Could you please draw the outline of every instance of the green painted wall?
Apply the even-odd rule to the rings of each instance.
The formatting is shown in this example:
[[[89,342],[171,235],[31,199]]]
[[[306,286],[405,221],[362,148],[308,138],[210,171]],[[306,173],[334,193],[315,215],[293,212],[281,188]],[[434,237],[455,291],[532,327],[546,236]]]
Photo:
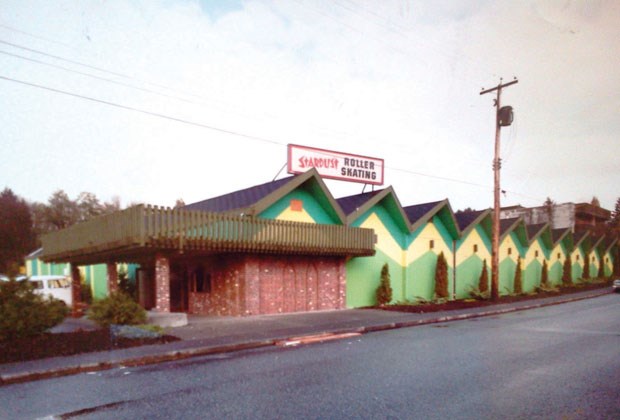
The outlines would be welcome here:
[[[499,268],[499,291],[500,295],[510,294],[514,292],[514,278],[516,266],[516,262],[509,258],[506,258],[500,263]]]
[[[457,299],[467,298],[470,297],[469,291],[474,288],[478,288],[479,279],[481,275],[483,264],[483,260],[477,255],[472,255],[456,267],[456,295]],[[489,261],[487,261],[487,271],[490,281],[491,275]]]
[[[524,293],[535,291],[536,287],[540,286],[542,275],[542,263],[538,260],[533,260],[523,272],[523,277],[522,275],[523,283],[523,291]]]
[[[319,224],[340,224],[339,221],[332,217],[329,213],[312,194],[302,187],[300,187],[286,195],[260,214],[260,217],[268,219],[275,219],[284,211],[289,207],[292,199],[302,200],[304,210]]]
[[[414,301],[420,298],[427,300],[434,300],[435,288],[435,274],[438,255],[431,251],[427,251],[422,256],[418,258],[409,265],[406,270],[405,293],[405,299],[409,301]],[[448,266],[448,292],[451,297],[453,284],[453,270],[451,266]],[[451,255],[447,255],[446,258],[451,258]]]
[[[552,285],[556,285],[561,283],[562,281],[563,268],[563,264],[558,261],[555,261],[551,266],[549,270],[549,283]]]
[[[380,283],[380,277],[383,264],[387,263],[389,267],[393,299],[391,300],[394,303],[402,300],[403,270],[402,266],[378,249],[374,257],[358,258],[353,258],[346,263],[347,280],[346,291],[346,305],[350,308],[372,306],[376,304],[376,290]]]

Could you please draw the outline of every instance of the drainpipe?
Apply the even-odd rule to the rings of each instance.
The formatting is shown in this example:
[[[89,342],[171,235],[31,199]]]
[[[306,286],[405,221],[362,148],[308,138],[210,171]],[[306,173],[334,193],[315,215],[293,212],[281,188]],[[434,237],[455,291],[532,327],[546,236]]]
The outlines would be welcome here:
[[[453,240],[453,245],[452,243],[453,251],[453,276],[452,274],[453,280],[453,287],[452,300],[456,300],[456,240]]]

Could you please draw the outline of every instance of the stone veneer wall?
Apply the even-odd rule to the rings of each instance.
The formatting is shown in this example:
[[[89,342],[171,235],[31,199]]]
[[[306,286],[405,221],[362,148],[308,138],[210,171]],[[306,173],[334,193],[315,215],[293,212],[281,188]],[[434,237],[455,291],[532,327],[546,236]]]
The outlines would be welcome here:
[[[210,293],[189,293],[189,311],[195,314],[228,315],[232,316],[300,312],[331,309],[341,309],[345,307],[345,292],[346,282],[345,259],[332,257],[232,255],[222,255],[212,267],[211,275],[212,283]]]

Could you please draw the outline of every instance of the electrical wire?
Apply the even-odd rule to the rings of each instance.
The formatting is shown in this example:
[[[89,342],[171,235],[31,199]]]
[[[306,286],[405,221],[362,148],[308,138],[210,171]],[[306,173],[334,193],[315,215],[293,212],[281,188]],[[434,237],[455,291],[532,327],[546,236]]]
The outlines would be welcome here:
[[[118,108],[140,113],[177,122],[207,129],[223,133],[246,138],[255,140],[271,144],[285,145],[285,143],[239,132],[188,120],[150,111],[95,98],[62,90],[21,80],[16,79],[0,75],[0,79],[9,81],[57,93],[111,106]]]

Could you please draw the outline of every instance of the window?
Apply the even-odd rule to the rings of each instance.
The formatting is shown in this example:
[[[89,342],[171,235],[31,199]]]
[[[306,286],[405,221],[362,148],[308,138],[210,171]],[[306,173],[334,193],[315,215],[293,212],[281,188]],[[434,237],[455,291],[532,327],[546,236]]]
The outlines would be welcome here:
[[[510,246],[507,251],[507,254],[510,255],[512,254],[512,249]]]
[[[535,250],[535,257],[538,257],[539,255],[539,251],[537,250]]]
[[[434,247],[434,240],[430,240],[429,243],[429,249],[433,249]]]
[[[561,255],[559,252],[557,255],[557,256],[558,261],[561,257]]]
[[[576,261],[580,260],[579,259],[579,255],[576,255]]]
[[[476,253],[478,252],[478,246],[479,245],[475,244],[473,246],[473,252]]]

